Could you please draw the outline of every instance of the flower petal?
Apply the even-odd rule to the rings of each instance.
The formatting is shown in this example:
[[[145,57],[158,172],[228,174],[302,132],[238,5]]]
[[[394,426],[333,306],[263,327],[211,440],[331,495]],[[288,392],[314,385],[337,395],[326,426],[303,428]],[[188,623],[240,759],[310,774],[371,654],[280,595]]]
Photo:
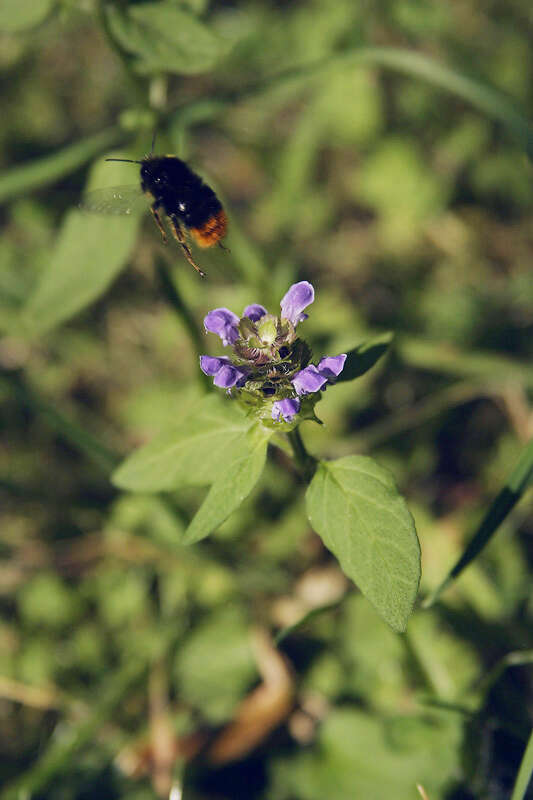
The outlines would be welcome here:
[[[253,304],[246,307],[243,312],[243,316],[248,318],[254,322],[258,321],[258,320],[268,312],[262,305],[257,304]]]
[[[224,357],[213,357],[206,355],[202,355],[200,358],[200,362],[201,370],[207,375],[212,376],[216,375],[223,365],[231,363],[229,359]]]
[[[233,312],[226,308],[218,308],[209,312],[204,320],[204,324],[206,331],[214,333],[220,336],[224,345],[233,344],[239,337],[239,332],[238,328],[239,318]]]
[[[229,388],[236,385],[242,379],[246,377],[246,374],[231,364],[224,364],[219,370],[214,378],[214,385],[223,388]]]
[[[291,422],[294,417],[300,410],[300,400],[297,398],[288,398],[273,403],[271,415],[274,421],[280,421],[281,417],[285,422]]]
[[[300,322],[306,319],[308,315],[302,313],[304,309],[314,301],[314,288],[308,281],[302,281],[291,286],[283,298],[280,304],[281,308],[281,316],[289,321],[295,326]]]
[[[297,373],[292,380],[292,383],[298,395],[302,395],[319,391],[327,382],[327,378],[320,374],[314,365],[310,365]]]
[[[342,372],[347,356],[346,354],[341,354],[334,357],[326,357],[322,358],[317,367],[320,374],[328,380],[334,380]]]

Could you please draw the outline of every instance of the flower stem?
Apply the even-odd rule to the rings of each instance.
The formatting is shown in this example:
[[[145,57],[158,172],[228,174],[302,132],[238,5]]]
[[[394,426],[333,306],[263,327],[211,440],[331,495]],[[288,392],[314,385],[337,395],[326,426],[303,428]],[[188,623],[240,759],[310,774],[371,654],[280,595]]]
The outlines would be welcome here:
[[[302,438],[298,427],[286,434],[292,447],[295,462],[306,482],[310,482],[316,470],[318,463],[317,459],[308,452]]]

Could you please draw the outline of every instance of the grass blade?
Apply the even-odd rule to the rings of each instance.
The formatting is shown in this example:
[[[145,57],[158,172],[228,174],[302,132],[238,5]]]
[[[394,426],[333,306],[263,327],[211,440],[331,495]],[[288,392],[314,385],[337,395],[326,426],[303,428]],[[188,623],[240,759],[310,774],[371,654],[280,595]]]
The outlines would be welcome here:
[[[492,503],[469,544],[460,558],[444,580],[439,586],[422,604],[423,609],[431,607],[441,595],[481,551],[516,504],[533,480],[533,440],[531,440],[523,452],[505,484]]]
[[[526,796],[526,792],[530,781],[533,770],[533,730],[532,732],[525,750],[513,790],[511,800],[522,800]]]
[[[90,161],[97,155],[121,141],[124,137],[124,133],[117,125],[99,133],[68,146],[55,153],[13,168],[0,177],[0,203],[34,190],[38,189],[69,174]]]

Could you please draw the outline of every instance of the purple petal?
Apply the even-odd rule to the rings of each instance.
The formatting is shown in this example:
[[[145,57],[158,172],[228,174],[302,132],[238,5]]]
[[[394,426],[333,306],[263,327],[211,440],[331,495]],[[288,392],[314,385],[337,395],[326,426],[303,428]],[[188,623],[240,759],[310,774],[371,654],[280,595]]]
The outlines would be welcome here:
[[[224,345],[233,344],[239,337],[239,332],[238,328],[239,318],[227,308],[218,308],[209,312],[204,320],[204,324],[206,331],[214,333],[220,336]]]
[[[229,388],[236,385],[242,379],[246,377],[246,374],[231,364],[224,364],[219,370],[214,378],[214,385],[223,388]]]
[[[324,357],[319,363],[317,369],[322,376],[329,380],[334,380],[342,372],[347,356],[346,354],[341,354],[334,357]]]
[[[251,321],[256,322],[263,316],[268,312],[262,305],[257,304],[253,304],[246,307],[243,312],[243,317],[248,317]]]
[[[275,401],[272,407],[272,417],[274,421],[279,421],[282,416],[285,422],[291,422],[300,409],[300,401],[298,398],[279,400],[281,401]]]
[[[213,357],[206,355],[202,355],[200,358],[200,362],[201,370],[207,375],[212,376],[216,375],[221,368],[223,366],[231,363],[229,359],[224,357],[221,358],[217,357]]]
[[[291,286],[283,298],[280,304],[281,308],[281,316],[291,322],[295,326],[300,322],[306,319],[308,315],[302,313],[304,309],[314,301],[314,288],[308,281],[302,281]]]
[[[292,383],[298,395],[301,395],[315,392],[320,390],[327,381],[327,378],[320,374],[314,365],[310,365],[297,373],[292,380]]]

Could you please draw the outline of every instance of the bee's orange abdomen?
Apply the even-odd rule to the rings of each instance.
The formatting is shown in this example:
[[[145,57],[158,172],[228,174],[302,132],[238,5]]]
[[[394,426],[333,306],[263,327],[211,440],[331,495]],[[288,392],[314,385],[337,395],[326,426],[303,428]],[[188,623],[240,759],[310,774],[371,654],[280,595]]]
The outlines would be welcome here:
[[[228,219],[223,209],[220,209],[217,213],[209,217],[206,222],[199,227],[191,227],[190,232],[197,244],[201,247],[206,248],[212,246],[218,242],[226,235]]]

